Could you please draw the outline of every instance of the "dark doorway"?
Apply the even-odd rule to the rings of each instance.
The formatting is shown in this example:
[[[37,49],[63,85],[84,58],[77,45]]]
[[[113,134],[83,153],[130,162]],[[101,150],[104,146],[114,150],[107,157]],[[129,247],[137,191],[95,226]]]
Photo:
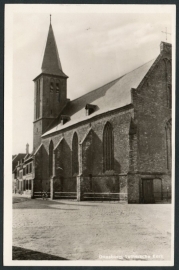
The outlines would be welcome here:
[[[153,189],[153,179],[143,179],[142,183],[143,187],[143,202],[146,203],[153,203],[155,202],[154,198]]]

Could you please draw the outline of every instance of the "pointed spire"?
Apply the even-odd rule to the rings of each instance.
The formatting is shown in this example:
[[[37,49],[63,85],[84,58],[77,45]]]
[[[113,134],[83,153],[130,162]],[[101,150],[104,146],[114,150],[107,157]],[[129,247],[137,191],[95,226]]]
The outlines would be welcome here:
[[[67,77],[63,72],[60,60],[56,43],[52,27],[51,22],[51,14],[50,16],[50,23],[48,35],[46,45],[43,59],[42,66],[41,68],[43,73],[46,73],[55,75],[59,75]]]

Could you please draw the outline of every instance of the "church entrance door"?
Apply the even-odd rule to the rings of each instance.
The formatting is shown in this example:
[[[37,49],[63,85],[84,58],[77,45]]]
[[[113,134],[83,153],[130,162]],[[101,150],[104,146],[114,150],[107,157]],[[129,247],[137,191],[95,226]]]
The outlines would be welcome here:
[[[153,179],[143,179],[143,195],[144,203],[154,203],[153,185]]]

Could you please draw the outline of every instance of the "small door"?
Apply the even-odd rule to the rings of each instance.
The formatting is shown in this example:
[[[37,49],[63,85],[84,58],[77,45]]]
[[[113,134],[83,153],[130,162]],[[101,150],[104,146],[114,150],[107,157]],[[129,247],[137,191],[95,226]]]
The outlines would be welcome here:
[[[144,203],[154,203],[153,188],[153,179],[146,179],[144,180],[143,181],[143,195]]]

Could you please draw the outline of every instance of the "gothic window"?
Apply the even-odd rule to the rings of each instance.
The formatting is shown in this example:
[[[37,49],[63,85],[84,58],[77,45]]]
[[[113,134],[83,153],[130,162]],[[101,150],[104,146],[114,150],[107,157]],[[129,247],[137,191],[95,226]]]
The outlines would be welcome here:
[[[171,86],[169,83],[168,88],[168,106],[171,110],[172,106],[172,93]]]
[[[109,170],[113,170],[114,164],[114,156],[113,139],[113,132],[111,124],[108,122],[107,122],[104,128],[103,137],[103,166],[104,172]]]
[[[169,120],[166,125],[165,129],[166,133],[166,143],[167,159],[167,168],[170,172],[171,168],[171,158],[172,154],[171,141],[171,120]]]
[[[79,169],[78,154],[78,137],[76,132],[75,132],[73,137],[72,146],[72,175],[76,175],[79,173]]]
[[[53,150],[54,148],[52,140],[51,141],[49,145],[49,176],[51,177],[53,173]]]

